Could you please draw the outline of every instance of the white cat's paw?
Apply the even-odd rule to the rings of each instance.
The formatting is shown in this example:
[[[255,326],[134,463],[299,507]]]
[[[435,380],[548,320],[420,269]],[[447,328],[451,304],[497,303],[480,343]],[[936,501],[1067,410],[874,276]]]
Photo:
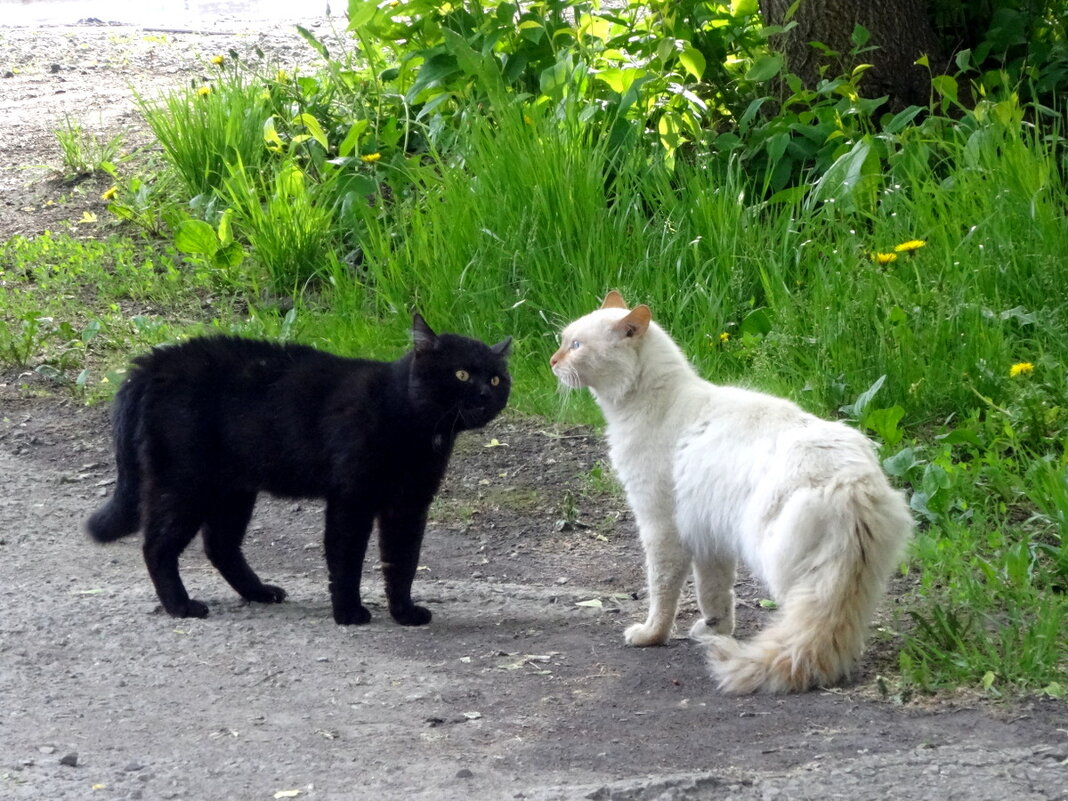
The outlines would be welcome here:
[[[707,641],[709,638],[720,635],[730,636],[733,634],[734,626],[733,618],[724,618],[712,621],[702,618],[695,622],[689,631],[689,637],[694,640],[701,641]]]
[[[668,639],[670,635],[670,629],[666,630],[661,630],[651,626],[639,623],[631,625],[625,630],[624,635],[626,643],[631,646],[640,647],[656,646],[664,644]]]

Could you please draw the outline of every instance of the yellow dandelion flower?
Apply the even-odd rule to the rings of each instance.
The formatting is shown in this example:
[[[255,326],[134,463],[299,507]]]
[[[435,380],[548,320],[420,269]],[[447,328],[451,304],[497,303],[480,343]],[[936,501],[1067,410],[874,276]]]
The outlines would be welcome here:
[[[221,55],[217,55],[212,57],[210,61],[213,65],[217,66],[221,66],[225,61],[225,57]]]
[[[891,263],[897,260],[898,256],[896,253],[889,253],[875,252],[870,254],[871,260],[880,265],[883,265]]]
[[[101,194],[100,198],[105,201],[109,201],[115,198],[119,189],[114,185]]]
[[[211,86],[202,86],[197,89],[197,95],[203,97],[211,94],[212,90]]]
[[[919,249],[925,246],[926,242],[923,240],[911,240],[895,246],[894,251],[898,253],[908,253]]]
[[[719,334],[719,340],[721,344],[725,344],[729,341],[730,337],[730,333],[725,331]]]
[[[97,215],[93,212],[89,211],[83,211],[81,219],[78,222],[78,224],[94,223],[98,221]]]
[[[377,161],[381,158],[381,154],[377,152],[374,153],[366,154],[360,157],[363,162],[368,163],[373,163]]]
[[[524,114],[523,117],[523,121],[527,126],[533,125],[533,121],[531,117],[528,115]]]
[[[1033,373],[1034,369],[1033,363],[1027,362],[1022,362],[1011,365],[1009,372],[1010,377],[1016,377]]]
[[[281,83],[285,83],[288,79],[288,75],[286,71],[280,68],[276,73],[275,78],[276,82]]]

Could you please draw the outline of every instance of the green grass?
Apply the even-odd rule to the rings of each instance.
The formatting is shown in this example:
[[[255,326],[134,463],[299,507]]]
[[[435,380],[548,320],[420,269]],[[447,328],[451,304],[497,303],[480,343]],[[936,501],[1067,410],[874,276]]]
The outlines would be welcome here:
[[[221,73],[216,82],[155,98],[138,97],[139,109],[185,187],[189,197],[214,194],[230,174],[231,166],[239,163],[255,175],[271,155],[264,145],[264,123],[271,115],[273,107],[270,95],[260,84],[248,81],[237,72]]]
[[[969,686],[994,696],[1024,691],[1062,695],[1068,679],[1068,550],[1068,370],[1068,193],[1064,181],[1068,145],[1040,107],[1031,110],[1034,126],[1011,101],[989,102],[958,121],[935,116],[899,132],[873,124],[852,132],[823,172],[797,174],[798,186],[770,197],[742,160],[699,151],[672,164],[636,139],[624,148],[561,104],[487,117],[469,108],[461,134],[439,150],[428,130],[418,151],[384,147],[386,123],[328,119],[330,106],[278,119],[287,141],[264,136],[264,119],[279,112],[276,84],[266,89],[235,75],[221,75],[210,94],[182,93],[143,107],[174,171],[156,186],[140,175],[118,182],[124,217],[173,227],[179,248],[121,238],[100,242],[55,236],[11,240],[0,251],[0,360],[45,374],[92,400],[107,396],[126,357],[160,341],[214,329],[305,341],[342,353],[392,359],[405,349],[411,310],[419,309],[433,326],[494,341],[513,335],[514,407],[527,412],[570,421],[600,421],[588,395],[559,393],[547,365],[562,325],[596,307],[609,287],[648,305],[708,379],[785,394],[821,416],[849,418],[877,440],[889,474],[908,490],[920,527],[907,567],[913,588],[892,627],[903,642],[896,681],[914,691]],[[337,75],[286,83],[287,94],[305,85],[360,110],[373,107],[329,84]],[[871,258],[911,239],[925,246],[881,264]],[[293,297],[293,312],[279,312],[278,294]],[[191,210],[178,215],[180,181]]]

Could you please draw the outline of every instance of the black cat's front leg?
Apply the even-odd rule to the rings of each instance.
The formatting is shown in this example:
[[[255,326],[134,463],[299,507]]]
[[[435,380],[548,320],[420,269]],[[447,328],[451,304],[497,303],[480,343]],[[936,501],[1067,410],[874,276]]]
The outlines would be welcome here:
[[[380,549],[385,588],[391,614],[395,621],[405,626],[419,626],[428,624],[432,618],[431,610],[414,604],[411,598],[411,588],[417,568],[427,515],[427,504],[412,509],[390,508],[383,512],[378,518]]]
[[[346,497],[333,497],[328,500],[326,512],[325,543],[325,552],[329,576],[329,586],[335,622],[341,625],[358,625],[370,622],[371,614],[361,603],[361,573],[364,558],[373,523],[373,514],[365,502]]]

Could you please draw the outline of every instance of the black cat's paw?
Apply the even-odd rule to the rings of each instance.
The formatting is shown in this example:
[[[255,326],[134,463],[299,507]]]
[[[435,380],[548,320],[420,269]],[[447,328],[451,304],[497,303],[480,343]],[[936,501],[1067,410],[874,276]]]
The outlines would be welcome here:
[[[368,623],[371,619],[371,613],[361,603],[354,606],[342,609],[335,607],[333,611],[333,615],[335,622],[339,625],[360,625]]]
[[[262,584],[259,588],[244,595],[245,599],[251,602],[264,603],[281,603],[287,598],[287,594],[285,590],[277,586],[266,584]]]
[[[207,605],[197,600],[189,599],[184,602],[182,602],[165,607],[166,612],[173,617],[182,618],[204,618],[208,616],[209,610]]]
[[[432,619],[432,613],[429,609],[413,604],[403,607],[390,609],[391,614],[395,621],[401,625],[408,626],[422,626],[430,623]]]

